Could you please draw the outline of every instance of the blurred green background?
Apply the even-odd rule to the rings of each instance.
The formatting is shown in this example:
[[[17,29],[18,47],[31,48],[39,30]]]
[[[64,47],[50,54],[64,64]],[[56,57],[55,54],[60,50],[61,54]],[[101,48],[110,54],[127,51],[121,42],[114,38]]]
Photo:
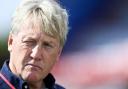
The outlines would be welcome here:
[[[2,39],[0,39],[0,68],[3,63],[5,59],[9,58],[9,53],[7,47],[7,40],[4,40],[8,38],[6,38]]]

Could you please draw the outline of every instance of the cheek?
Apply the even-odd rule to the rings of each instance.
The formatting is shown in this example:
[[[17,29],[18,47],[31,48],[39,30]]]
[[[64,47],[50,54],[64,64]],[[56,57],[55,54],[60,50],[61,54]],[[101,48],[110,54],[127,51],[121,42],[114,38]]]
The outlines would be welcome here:
[[[57,61],[59,56],[58,53],[54,52],[55,53],[49,54],[47,56],[46,62],[47,66],[52,67]]]
[[[23,48],[19,46],[15,46],[15,47],[12,52],[13,54],[12,53],[14,61],[14,62],[17,66],[18,67],[20,68],[24,66],[22,65],[26,65],[24,64],[29,60],[30,56],[30,50],[28,49],[23,49]]]

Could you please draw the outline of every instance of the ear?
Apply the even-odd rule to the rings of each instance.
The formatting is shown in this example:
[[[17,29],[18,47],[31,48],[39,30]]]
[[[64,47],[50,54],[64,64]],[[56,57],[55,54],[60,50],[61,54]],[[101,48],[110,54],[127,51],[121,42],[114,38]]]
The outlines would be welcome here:
[[[10,32],[8,39],[8,51],[11,52],[12,50],[13,38],[13,36]]]

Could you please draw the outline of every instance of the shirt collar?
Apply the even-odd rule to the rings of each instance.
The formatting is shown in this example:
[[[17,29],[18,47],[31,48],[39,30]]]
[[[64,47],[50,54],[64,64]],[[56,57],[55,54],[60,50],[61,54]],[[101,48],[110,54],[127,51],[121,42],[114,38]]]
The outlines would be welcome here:
[[[54,87],[55,83],[55,79],[52,74],[49,73],[45,78],[43,81],[44,81],[46,88],[51,89]]]

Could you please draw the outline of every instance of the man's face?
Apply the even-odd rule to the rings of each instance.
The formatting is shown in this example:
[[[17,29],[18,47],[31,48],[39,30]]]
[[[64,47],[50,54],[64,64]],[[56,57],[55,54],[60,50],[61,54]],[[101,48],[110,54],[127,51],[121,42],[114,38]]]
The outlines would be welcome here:
[[[21,76],[23,79],[28,81],[29,82],[39,81],[46,77],[46,76],[50,71],[58,59],[60,55],[62,47],[61,49],[60,45],[59,40],[54,38],[50,36],[45,34],[38,26],[36,27],[29,26],[25,25],[20,30],[20,32],[16,35],[12,35],[10,34],[8,42],[8,49],[10,52],[10,59],[9,66],[12,72],[19,76]]]

